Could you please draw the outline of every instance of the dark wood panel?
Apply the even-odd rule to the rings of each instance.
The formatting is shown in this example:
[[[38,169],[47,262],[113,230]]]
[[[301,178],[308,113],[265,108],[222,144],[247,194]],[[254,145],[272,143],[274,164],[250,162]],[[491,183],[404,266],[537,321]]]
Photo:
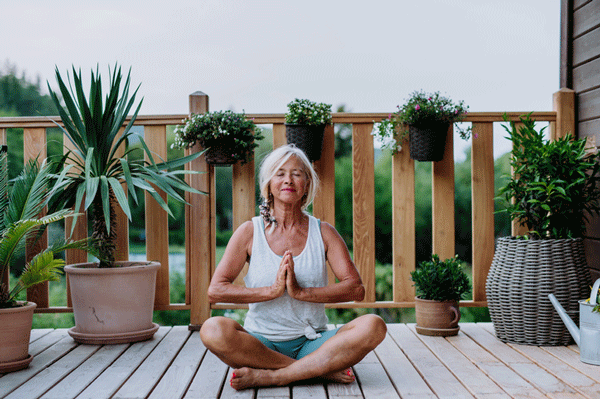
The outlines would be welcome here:
[[[573,89],[578,93],[592,89],[596,87],[600,87],[600,57],[590,62],[584,64],[578,67],[574,68],[573,73]]]
[[[578,124],[578,137],[594,137],[596,142],[597,147],[600,143],[600,119],[595,119],[588,121],[582,122]]]
[[[593,0],[574,0],[573,3],[573,7],[575,10],[591,2]]]
[[[600,26],[600,1],[591,1],[584,6],[576,10],[573,17],[574,22],[573,31],[573,37],[576,38],[582,34],[590,30]]]
[[[585,93],[578,96],[578,120],[583,121],[593,119],[600,118],[600,88]],[[598,78],[600,79],[600,75]]]
[[[573,41],[573,65],[579,65],[591,60],[600,56],[600,26]]]

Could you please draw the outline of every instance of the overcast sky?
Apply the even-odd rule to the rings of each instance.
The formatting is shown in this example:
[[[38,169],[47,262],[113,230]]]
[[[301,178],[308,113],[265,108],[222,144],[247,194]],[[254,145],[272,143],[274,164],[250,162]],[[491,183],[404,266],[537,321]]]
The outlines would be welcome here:
[[[286,1],[234,1],[175,0],[169,1],[85,0],[0,0],[2,14],[0,56],[33,78],[37,76],[55,88],[54,67],[65,73],[73,65],[87,73],[99,63],[102,74],[116,62],[131,70],[133,83],[141,85],[139,93],[144,99],[141,114],[184,114],[188,112],[188,95],[199,90],[210,95],[210,110],[230,109],[250,113],[278,113],[286,111],[286,104],[297,97],[337,105],[344,104],[351,112],[391,112],[414,90],[439,91],[455,100],[464,100],[472,111],[547,111],[552,109],[552,94],[559,89],[560,0],[454,0]]]

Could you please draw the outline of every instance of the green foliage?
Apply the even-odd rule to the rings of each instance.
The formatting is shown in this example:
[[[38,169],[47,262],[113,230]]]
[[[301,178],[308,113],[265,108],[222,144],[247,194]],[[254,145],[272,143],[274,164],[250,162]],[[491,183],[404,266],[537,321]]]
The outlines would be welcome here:
[[[330,124],[332,119],[331,112],[331,104],[318,103],[305,99],[296,99],[287,104],[288,110],[286,114],[286,123],[289,124],[312,125],[319,125]]]
[[[462,265],[457,256],[441,262],[437,254],[433,254],[430,261],[425,261],[421,262],[416,270],[411,272],[411,279],[414,283],[416,290],[416,295],[421,299],[445,301],[446,300],[461,300],[463,296],[471,291],[471,286],[467,275],[462,268]]]
[[[257,141],[263,139],[261,129],[255,125],[253,121],[246,118],[244,113],[235,113],[231,111],[215,111],[202,114],[193,114],[191,117],[184,119],[184,126],[178,125],[175,130],[176,136],[174,146],[180,148],[187,148],[192,146],[198,142],[203,148],[216,147],[227,148],[230,152],[234,159],[246,163],[258,145]]]
[[[24,250],[24,243],[28,240],[36,239],[48,225],[62,220],[72,215],[71,210],[58,210],[42,217],[37,216],[47,204],[53,190],[63,189],[62,181],[54,179],[55,173],[54,165],[46,163],[39,168],[36,161],[30,161],[25,168],[20,176],[10,184],[8,180],[7,161],[7,154],[3,152],[0,155],[0,277],[8,272],[12,259]],[[64,263],[63,259],[56,259],[55,256],[66,249],[76,248],[90,250],[88,239],[78,241],[62,240],[54,243],[32,258],[25,266],[24,270],[14,285],[12,289],[4,284],[0,285],[0,308],[13,307],[20,293],[30,287],[42,282],[58,280]]]
[[[383,148],[391,149],[392,153],[398,153],[408,136],[408,125],[419,127],[444,126],[463,120],[468,110],[468,106],[465,106],[463,101],[455,103],[449,98],[441,96],[439,92],[432,93],[432,94],[421,91],[414,91],[402,106],[398,106],[398,111],[390,114],[388,119],[382,120],[378,125],[373,134],[381,140]],[[463,129],[457,125],[458,132],[463,139],[467,140],[470,136],[471,128]]]
[[[518,221],[529,229],[529,235],[533,238],[569,238],[582,237],[585,230],[585,221],[588,215],[597,214],[600,209],[600,183],[598,155],[596,151],[589,151],[586,147],[587,139],[574,139],[571,135],[552,141],[544,139],[544,128],[536,131],[534,122],[529,114],[520,118],[522,125],[518,127],[514,122],[510,122],[510,127],[504,126],[513,144],[510,162],[513,169],[513,176],[509,178],[508,183],[500,191],[508,203],[507,211],[512,219]]]
[[[23,72],[21,77],[17,77],[18,72],[16,67],[7,63],[5,67],[5,71],[0,70],[0,116],[31,116],[52,115],[54,108],[50,96],[41,94],[41,89],[39,79],[35,82],[30,81]]]
[[[143,138],[132,131],[132,127],[141,106],[141,100],[124,130],[120,131],[134,103],[139,86],[129,99],[130,72],[121,90],[122,75],[121,68],[116,66],[109,73],[109,87],[107,95],[103,100],[101,74],[92,70],[89,95],[89,99],[85,96],[81,74],[73,67],[72,72],[73,86],[70,79],[68,88],[56,68],[56,78],[66,107],[63,107],[57,94],[47,84],[64,126],[60,128],[73,144],[74,150],[66,155],[70,163],[62,173],[66,181],[65,190],[58,194],[56,200],[65,207],[75,205],[76,214],[80,211],[84,199],[83,210],[90,209],[89,218],[92,223],[92,234],[102,255],[101,267],[110,267],[114,261],[115,241],[115,201],[131,221],[131,210],[122,183],[126,183],[131,198],[137,203],[136,187],[149,193],[166,212],[173,215],[168,205],[153,187],[154,185],[179,202],[185,202],[181,191],[200,193],[188,185],[180,176],[187,173],[179,167],[200,155],[199,153],[171,161],[156,163]],[[128,155],[135,150],[131,143],[137,141],[150,161],[140,158],[128,159]],[[119,149],[124,146],[124,154],[119,156]]]

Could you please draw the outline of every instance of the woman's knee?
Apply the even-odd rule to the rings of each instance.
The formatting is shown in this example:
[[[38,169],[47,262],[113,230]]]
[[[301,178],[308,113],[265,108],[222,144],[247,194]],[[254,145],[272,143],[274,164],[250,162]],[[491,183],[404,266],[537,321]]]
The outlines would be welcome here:
[[[365,335],[365,343],[367,343],[374,348],[382,342],[386,335],[387,331],[387,327],[384,320],[380,316],[372,314],[368,314],[360,317],[359,323],[364,329]]]
[[[236,330],[235,326],[236,322],[234,320],[220,316],[216,316],[210,318],[204,322],[200,330],[200,337],[203,343],[207,348],[212,350],[222,346],[228,342],[229,342]]]

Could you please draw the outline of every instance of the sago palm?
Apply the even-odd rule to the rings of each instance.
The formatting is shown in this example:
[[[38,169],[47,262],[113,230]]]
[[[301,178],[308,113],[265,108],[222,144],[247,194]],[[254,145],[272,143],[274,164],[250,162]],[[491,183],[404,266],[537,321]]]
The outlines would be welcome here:
[[[7,272],[14,257],[22,252],[26,242],[40,237],[44,229],[50,224],[64,219],[72,215],[72,210],[58,210],[42,217],[38,216],[46,205],[53,190],[60,190],[63,183],[55,179],[55,169],[52,164],[44,163],[40,168],[35,161],[29,162],[18,178],[13,181],[8,182],[7,153],[2,151],[0,158],[0,276]],[[38,283],[58,280],[64,260],[54,257],[59,253],[67,249],[75,249],[91,250],[87,239],[75,241],[63,238],[54,242],[47,248],[32,258],[25,266],[24,270],[12,288],[4,284],[0,284],[0,309],[15,306],[17,297],[20,292]]]
[[[116,219],[115,206],[119,205],[131,221],[131,213],[127,195],[121,184],[125,183],[130,196],[137,203],[136,187],[146,191],[172,216],[168,205],[154,188],[160,189],[177,201],[185,203],[180,191],[201,193],[188,185],[180,176],[185,173],[196,173],[177,169],[201,154],[199,153],[171,161],[156,163],[142,136],[131,130],[141,106],[142,101],[137,105],[129,122],[125,125],[128,114],[132,110],[139,86],[129,98],[130,80],[130,71],[122,85],[122,69],[116,65],[109,75],[108,93],[103,100],[101,75],[97,70],[91,72],[89,96],[84,93],[81,71],[72,68],[72,79],[66,84],[57,68],[56,76],[64,108],[58,95],[48,86],[52,98],[58,110],[63,123],[62,130],[75,148],[67,155],[69,165],[62,172],[66,180],[65,190],[57,197],[65,205],[74,205],[76,213],[83,207],[92,223],[92,235],[104,260],[100,262],[100,267],[114,266],[114,258],[116,234]],[[139,144],[149,160],[127,158],[134,149],[133,143]]]

